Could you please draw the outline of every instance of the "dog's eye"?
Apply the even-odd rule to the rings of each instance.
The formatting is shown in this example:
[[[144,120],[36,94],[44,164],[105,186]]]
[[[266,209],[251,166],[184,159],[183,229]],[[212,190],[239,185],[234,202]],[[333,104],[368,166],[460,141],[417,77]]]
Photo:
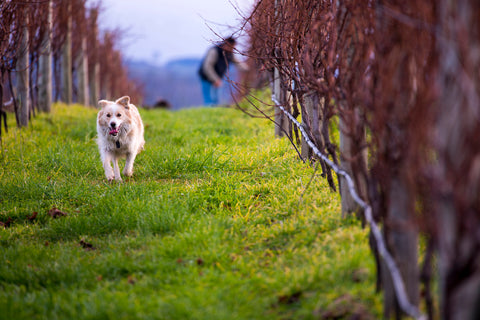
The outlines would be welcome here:
[[[108,118],[112,117],[111,116],[110,112],[109,114],[108,112],[106,116],[108,117],[106,118]]]
[[[121,114],[119,113],[118,112],[117,117],[121,117]]]

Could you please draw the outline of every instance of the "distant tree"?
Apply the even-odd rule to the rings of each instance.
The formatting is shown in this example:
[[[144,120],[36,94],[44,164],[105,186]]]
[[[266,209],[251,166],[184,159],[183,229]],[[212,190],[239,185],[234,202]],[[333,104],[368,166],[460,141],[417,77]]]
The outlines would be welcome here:
[[[39,110],[45,112],[51,112],[52,96],[52,57],[52,36],[53,14],[53,5],[52,0],[49,0],[41,6],[38,15],[43,13],[42,17],[46,15],[46,20],[42,22],[40,32],[41,38],[39,50],[39,64],[37,76],[38,76],[38,102]]]
[[[99,11],[99,4],[89,10],[87,25],[87,50],[88,56],[89,86],[90,100],[89,105],[95,106],[100,99],[100,72],[99,45],[98,17]]]
[[[29,70],[30,66],[29,53],[29,32],[28,28],[29,18],[28,12],[30,8],[24,7],[21,13],[21,19],[17,20],[20,24],[18,26],[22,35],[17,53],[17,58],[16,71],[18,76],[17,80],[18,96],[20,104],[19,120],[20,126],[28,126],[31,105],[30,101],[30,74]]]
[[[61,91],[61,100],[69,105],[73,102],[72,91],[73,90],[72,63],[72,17],[73,10],[72,9],[74,2],[70,1],[63,1],[60,5],[60,13],[62,17],[62,24],[61,28],[63,29],[65,40],[62,46],[61,63],[61,84],[62,82]]]
[[[120,32],[106,32],[102,42],[98,32],[98,17],[100,2],[88,10],[86,6],[86,0],[46,0],[42,1],[28,0],[22,1],[6,0],[0,2],[1,25],[0,32],[0,122],[7,131],[6,112],[3,110],[6,88],[13,104],[18,126],[27,126],[36,106],[41,111],[50,112],[52,100],[61,100],[69,104],[75,101],[85,105],[94,104],[100,97],[99,91],[101,87],[113,99],[112,93],[116,95],[130,95],[133,100],[142,102],[142,87],[130,79],[123,63],[121,52],[115,49],[115,42],[119,40]],[[102,67],[100,57],[106,58]],[[88,68],[90,56],[92,67]],[[92,100],[88,91],[92,92]],[[92,86],[88,86],[91,79]],[[74,27],[76,32],[72,33]]]
[[[142,85],[128,78],[128,73],[126,68],[120,51],[115,46],[121,35],[121,31],[117,30],[104,33],[103,42],[100,42],[98,49],[100,60],[100,67],[101,99],[113,99],[128,94],[131,98],[131,100],[139,104],[143,101]]]
[[[0,34],[0,91],[1,99],[0,108],[3,108],[3,99],[4,88],[6,83],[7,75],[9,80],[8,85],[14,107],[17,125],[20,126],[16,97],[13,89],[11,73],[14,70],[17,63],[18,53],[20,41],[22,41],[23,33],[20,27],[21,23],[20,17],[22,13],[21,5],[11,0],[0,2],[0,15],[2,18],[2,26]],[[7,129],[6,120],[6,114],[2,111],[1,113],[4,120],[4,128]]]
[[[75,31],[72,35],[72,50],[73,68],[76,79],[74,87],[74,93],[76,93],[76,102],[77,102],[83,105],[89,105],[89,79],[87,37],[88,37],[88,21],[86,13],[85,0],[76,0],[71,2],[73,6],[72,15],[72,26]]]

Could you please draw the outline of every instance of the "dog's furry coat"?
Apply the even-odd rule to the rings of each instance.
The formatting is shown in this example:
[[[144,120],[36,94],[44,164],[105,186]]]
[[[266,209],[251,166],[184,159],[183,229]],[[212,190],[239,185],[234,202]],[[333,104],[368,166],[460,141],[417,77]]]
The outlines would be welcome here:
[[[131,104],[129,96],[125,96],[115,101],[100,100],[98,103],[101,109],[98,113],[97,120],[97,131],[98,137],[97,141],[101,158],[105,172],[106,178],[110,181],[114,179],[118,181],[122,180],[118,163],[118,159],[126,156],[126,163],[123,172],[124,176],[131,176],[133,172],[133,165],[136,155],[142,151],[144,146],[144,128],[142,120],[138,111],[135,105]],[[113,161],[113,170],[111,165]]]

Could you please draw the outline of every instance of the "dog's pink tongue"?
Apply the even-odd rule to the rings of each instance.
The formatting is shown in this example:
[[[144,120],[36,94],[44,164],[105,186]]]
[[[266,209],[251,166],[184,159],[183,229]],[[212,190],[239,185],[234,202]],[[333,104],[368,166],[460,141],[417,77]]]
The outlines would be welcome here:
[[[117,134],[118,132],[118,130],[116,129],[111,129],[109,133],[111,135]]]

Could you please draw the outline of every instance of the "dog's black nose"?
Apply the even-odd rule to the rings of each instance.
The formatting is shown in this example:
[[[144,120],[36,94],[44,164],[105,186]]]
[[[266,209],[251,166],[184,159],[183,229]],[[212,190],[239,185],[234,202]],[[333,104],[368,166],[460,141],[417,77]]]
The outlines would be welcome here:
[[[110,124],[111,128],[115,128],[116,127],[116,123],[115,122],[111,122]]]

